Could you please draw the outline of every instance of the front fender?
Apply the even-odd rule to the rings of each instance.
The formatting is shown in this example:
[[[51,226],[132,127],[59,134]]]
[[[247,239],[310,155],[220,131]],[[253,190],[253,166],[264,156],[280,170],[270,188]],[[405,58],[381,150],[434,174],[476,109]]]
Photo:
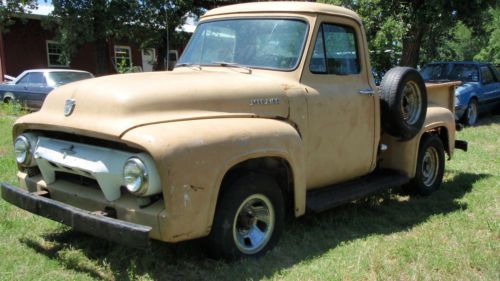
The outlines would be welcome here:
[[[280,157],[287,161],[291,167],[294,179],[295,207],[296,216],[305,212],[305,181],[304,152],[301,138],[297,131],[287,122],[272,119],[252,118],[222,118],[220,119],[207,119],[155,124],[133,129],[122,136],[123,140],[143,147],[155,160],[161,178],[165,207],[159,218],[162,240],[173,242],[205,236],[210,232],[220,187],[224,176],[231,167],[246,160],[261,157]]]

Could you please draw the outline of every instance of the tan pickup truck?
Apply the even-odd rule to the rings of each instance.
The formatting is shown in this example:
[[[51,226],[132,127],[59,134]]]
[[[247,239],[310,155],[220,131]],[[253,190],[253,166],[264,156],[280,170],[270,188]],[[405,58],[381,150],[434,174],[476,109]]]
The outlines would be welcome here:
[[[267,2],[235,5],[212,10],[204,15],[173,72],[114,75],[73,83],[59,88],[50,93],[39,112],[22,117],[14,125],[13,132],[20,188],[2,183],[2,197],[7,201],[31,212],[67,224],[79,231],[135,247],[146,247],[151,239],[174,242],[204,237],[210,253],[217,257],[236,258],[261,255],[275,245],[284,227],[285,217],[301,217],[306,211],[318,212],[381,190],[402,185],[420,194],[428,194],[440,186],[443,177],[446,153],[451,159],[455,148],[467,149],[467,142],[455,140],[453,83],[425,86],[418,72],[411,68],[397,67],[387,72],[379,90],[371,77],[366,38],[360,17],[348,9],[324,4],[289,2],[285,3]]]

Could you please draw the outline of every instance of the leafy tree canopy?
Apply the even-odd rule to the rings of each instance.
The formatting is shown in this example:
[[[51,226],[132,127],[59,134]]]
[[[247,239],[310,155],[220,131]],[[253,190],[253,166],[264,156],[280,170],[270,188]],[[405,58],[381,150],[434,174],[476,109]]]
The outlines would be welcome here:
[[[35,9],[37,6],[37,0],[0,0],[0,31],[3,30],[11,24],[13,23],[12,17],[17,14],[25,14],[29,12],[28,8],[29,9]]]
[[[323,2],[345,6],[354,10],[363,18],[370,48],[373,66],[380,70],[386,70],[397,64],[415,67],[422,62],[421,52],[425,60],[441,59],[440,51],[446,49],[450,53],[453,46],[446,43],[456,34],[460,33],[463,38],[476,38],[485,33],[483,23],[489,18],[485,16],[485,11],[496,4],[496,0],[478,0],[472,1],[450,0],[408,0],[404,1],[394,0],[323,0]],[[474,50],[471,45],[469,50],[462,50],[456,52],[468,57]],[[442,46],[448,44],[447,48]]]
[[[108,73],[108,46],[111,41],[123,39],[136,44],[143,48],[156,48],[158,52],[158,68],[160,69],[164,66],[163,61],[165,57],[167,48],[178,47],[177,43],[182,37],[174,30],[184,23],[187,14],[197,15],[201,13],[202,1],[173,0],[53,0],[54,10],[52,14],[52,24],[57,25],[57,40],[63,44],[64,57],[69,60],[81,45],[88,42],[95,42],[98,66],[96,71],[97,75]]]

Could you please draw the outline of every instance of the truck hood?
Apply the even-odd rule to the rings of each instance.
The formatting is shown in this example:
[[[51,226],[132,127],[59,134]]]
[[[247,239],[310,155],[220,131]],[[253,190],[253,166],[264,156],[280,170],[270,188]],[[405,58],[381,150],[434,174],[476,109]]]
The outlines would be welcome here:
[[[274,77],[242,73],[235,70],[225,69],[215,70],[208,71],[200,70],[113,75],[76,82],[55,89],[47,97],[40,111],[23,117],[17,121],[18,127],[35,129],[58,130],[72,133],[108,135],[112,137],[119,137],[132,128],[148,124],[208,118],[247,117],[257,116],[271,118],[277,117],[288,118],[289,108],[287,91],[300,85],[287,80]],[[70,115],[65,116],[65,105],[71,99],[76,104]]]

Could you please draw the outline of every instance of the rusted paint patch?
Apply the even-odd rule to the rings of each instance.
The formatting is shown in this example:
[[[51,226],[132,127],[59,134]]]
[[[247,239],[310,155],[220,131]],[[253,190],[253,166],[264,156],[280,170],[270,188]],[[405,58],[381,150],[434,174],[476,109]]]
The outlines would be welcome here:
[[[196,192],[197,191],[203,190],[206,188],[192,185],[188,185],[192,190]]]

